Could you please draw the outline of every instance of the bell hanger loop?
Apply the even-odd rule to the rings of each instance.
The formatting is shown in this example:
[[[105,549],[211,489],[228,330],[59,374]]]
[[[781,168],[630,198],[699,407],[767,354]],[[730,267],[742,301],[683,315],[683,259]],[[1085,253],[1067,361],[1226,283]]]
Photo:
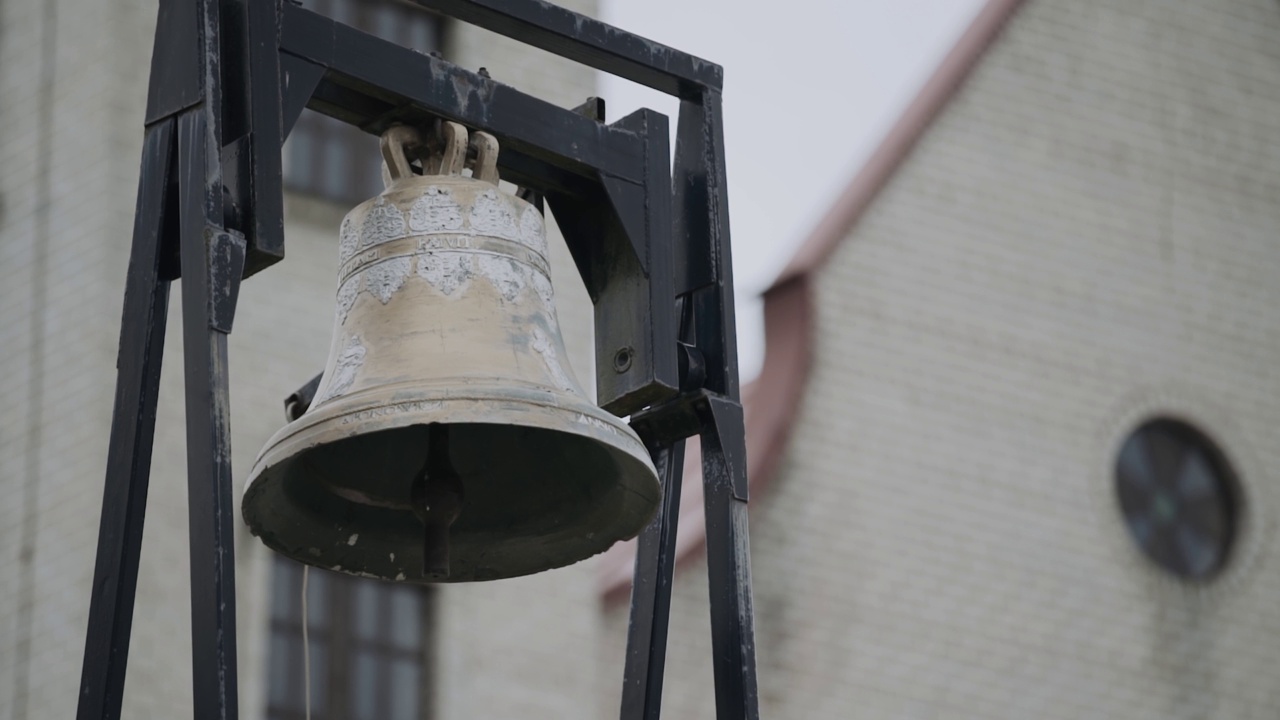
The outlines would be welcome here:
[[[437,121],[431,143],[419,147],[419,155],[424,175],[460,175],[464,166],[468,136],[466,128],[459,123],[447,121]],[[409,157],[407,151],[404,156]]]
[[[449,121],[440,121],[436,135],[440,140],[432,149],[417,129],[406,125],[396,125],[384,131],[379,142],[385,170],[384,184],[389,187],[392,183],[414,176],[411,159],[418,158],[423,166],[423,175],[461,175],[464,168],[470,168],[474,179],[497,185],[500,179],[497,167],[499,143],[492,134],[480,131],[470,132],[461,124]]]
[[[407,150],[425,147],[421,135],[415,128],[405,125],[394,125],[386,130],[380,137],[380,149],[388,177],[384,177],[388,188],[391,183],[413,175]]]
[[[439,135],[441,139],[438,148],[431,150],[418,129],[405,125],[395,125],[387,129],[380,138],[380,147],[385,169],[384,184],[388,187],[395,182],[415,176],[411,163],[414,158],[421,160],[424,175],[460,175],[465,165],[468,143],[468,133],[464,126],[456,122],[444,121],[439,123]],[[494,141],[494,151],[496,154],[496,141]]]
[[[459,123],[448,121],[444,121],[440,123],[441,146],[438,153],[433,153],[429,163],[430,167],[424,166],[424,174],[442,175],[460,175],[465,165],[468,137],[467,129]]]
[[[470,147],[474,150],[475,158],[472,165],[472,178],[497,185],[499,180],[499,175],[496,164],[499,152],[499,145],[497,139],[491,134],[480,131],[471,132],[470,141]]]

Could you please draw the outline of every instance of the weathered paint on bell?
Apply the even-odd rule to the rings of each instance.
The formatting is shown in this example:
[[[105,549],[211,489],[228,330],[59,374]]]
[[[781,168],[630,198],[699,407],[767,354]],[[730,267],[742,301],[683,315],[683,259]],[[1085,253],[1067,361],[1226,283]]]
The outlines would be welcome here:
[[[496,187],[496,142],[480,137],[474,178],[461,176],[466,130],[447,123],[445,151],[423,163],[440,174],[412,175],[401,148],[407,128],[393,128],[383,139],[392,181],[385,192],[354,209],[342,222],[334,335],[323,379],[309,411],[274,435],[256,462],[242,502],[246,523],[271,547],[302,562],[351,573],[415,582],[436,580],[423,572],[424,528],[411,498],[414,478],[426,459],[431,424],[448,426],[449,459],[462,481],[461,509],[449,530],[448,581],[481,580],[522,575],[574,563],[638,533],[655,512],[661,491],[648,452],[628,425],[590,403],[570,368],[555,312],[542,216],[536,208]]]

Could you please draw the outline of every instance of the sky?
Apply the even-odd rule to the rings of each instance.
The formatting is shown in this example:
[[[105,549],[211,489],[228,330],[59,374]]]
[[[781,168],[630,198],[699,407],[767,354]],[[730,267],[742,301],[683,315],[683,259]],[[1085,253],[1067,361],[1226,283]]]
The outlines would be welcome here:
[[[788,0],[771,4],[757,0],[600,0],[603,21],[724,66],[725,142],[742,379],[757,375],[763,356],[762,306],[759,297],[859,169],[980,9],[984,0]],[[600,82],[609,120],[618,119],[643,106],[668,114],[675,129],[676,102],[659,92],[607,75]]]

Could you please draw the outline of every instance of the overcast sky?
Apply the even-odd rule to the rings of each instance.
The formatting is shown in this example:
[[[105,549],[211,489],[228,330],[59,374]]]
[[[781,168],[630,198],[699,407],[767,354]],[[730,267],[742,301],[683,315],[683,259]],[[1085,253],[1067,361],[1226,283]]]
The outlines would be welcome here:
[[[728,179],[743,380],[753,377],[763,359],[763,330],[757,294],[767,288],[801,242],[859,168],[979,10],[984,0],[681,0],[602,0],[601,11],[604,21],[720,64],[725,68],[724,98]],[[600,89],[611,121],[643,106],[662,111],[675,123],[676,103],[663,95],[607,75]],[[799,143],[785,141],[786,134],[802,139]]]

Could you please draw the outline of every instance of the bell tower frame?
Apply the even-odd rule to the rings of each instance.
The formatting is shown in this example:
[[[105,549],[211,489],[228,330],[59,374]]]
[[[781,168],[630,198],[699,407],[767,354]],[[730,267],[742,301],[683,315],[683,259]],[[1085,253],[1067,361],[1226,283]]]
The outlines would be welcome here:
[[[119,719],[135,597],[171,281],[181,277],[190,536],[194,718],[229,720],[237,716],[234,546],[227,351],[241,281],[284,259],[281,144],[305,107],[377,134],[397,122],[429,129],[442,119],[493,134],[503,145],[498,167],[540,208],[545,201],[555,212],[595,308],[597,391],[599,405],[630,420],[651,453],[665,493],[658,515],[639,536],[620,717],[624,720],[659,719],[685,441],[696,434],[701,441],[717,720],[757,720],[758,710],[747,522],[747,483],[743,411],[740,403],[722,123],[721,67],[540,0],[408,0],[418,5],[680,98],[675,161],[670,163],[668,118],[647,108],[606,124],[603,102],[593,97],[575,109],[560,108],[449,62],[372,37],[285,0],[160,0],[149,88],[135,223],[125,291],[113,420],[77,715],[78,720]],[[290,397],[290,412],[300,412],[310,401],[314,380]]]

